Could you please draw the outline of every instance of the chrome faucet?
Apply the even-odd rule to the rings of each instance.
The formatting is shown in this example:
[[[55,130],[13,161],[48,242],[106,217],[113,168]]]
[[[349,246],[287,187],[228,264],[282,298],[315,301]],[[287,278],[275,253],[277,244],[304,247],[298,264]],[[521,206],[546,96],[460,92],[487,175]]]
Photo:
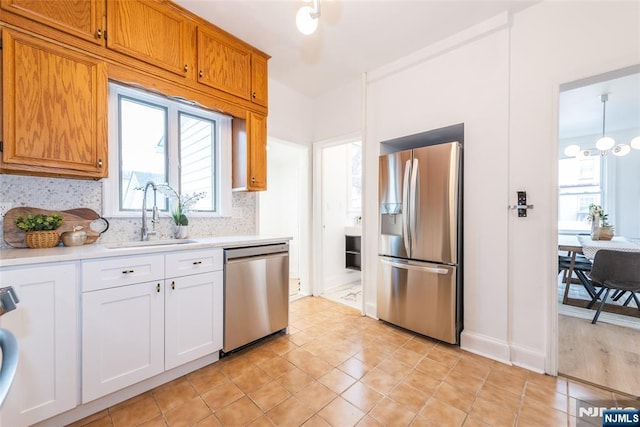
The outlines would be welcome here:
[[[19,301],[19,300],[15,291],[11,286],[0,288],[0,317],[6,313],[16,309],[16,305]]]
[[[153,235],[157,233],[155,229],[155,225],[159,220],[159,215],[157,205],[157,201],[156,197],[157,187],[155,183],[150,181],[145,184],[143,195],[142,216],[141,235],[141,240],[147,242],[149,235]],[[154,196],[154,201],[152,211],[152,216],[151,220],[152,226],[152,230],[150,231],[148,230],[147,221],[147,191],[149,187],[152,187]]]

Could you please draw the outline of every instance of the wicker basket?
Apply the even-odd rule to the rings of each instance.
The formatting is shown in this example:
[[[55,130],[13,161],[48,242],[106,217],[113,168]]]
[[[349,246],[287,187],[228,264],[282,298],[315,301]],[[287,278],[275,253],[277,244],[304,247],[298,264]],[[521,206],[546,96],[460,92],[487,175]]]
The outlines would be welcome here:
[[[27,247],[32,248],[51,248],[56,246],[59,242],[59,235],[57,231],[53,230],[44,230],[42,231],[34,231],[26,232],[25,237],[25,243]]]

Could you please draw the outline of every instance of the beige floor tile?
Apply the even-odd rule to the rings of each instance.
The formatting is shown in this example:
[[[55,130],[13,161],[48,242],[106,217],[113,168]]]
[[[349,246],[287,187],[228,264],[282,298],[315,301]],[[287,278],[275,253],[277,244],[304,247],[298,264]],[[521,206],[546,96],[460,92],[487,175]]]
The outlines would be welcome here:
[[[192,383],[184,378],[182,378],[152,391],[154,397],[161,411],[165,413],[171,409],[178,406],[199,395],[193,386]]]
[[[417,364],[416,369],[422,372],[439,380],[444,380],[448,374],[451,368],[440,363],[427,357]]]
[[[300,369],[296,368],[291,370],[277,378],[276,381],[286,388],[290,393],[295,393],[314,381],[314,378],[309,375]]]
[[[338,397],[317,413],[324,419],[334,426],[354,426],[365,414],[365,413],[341,397]]]
[[[242,375],[232,379],[233,383],[245,393],[247,394],[257,390],[266,384],[272,381],[272,377],[265,372],[261,369],[256,366],[251,367],[253,368],[247,368]]]
[[[526,380],[526,375],[524,378],[520,375],[513,375],[513,371],[499,370],[494,369],[487,377],[486,382],[517,395],[521,395],[523,393]]]
[[[325,406],[335,398],[337,394],[319,382],[315,381],[295,394],[295,397],[306,406],[314,412],[318,411]]]
[[[303,424],[303,427],[331,427],[331,425],[321,417],[317,414],[313,416]]]
[[[345,362],[338,366],[338,368],[356,379],[360,379],[374,367],[368,365],[355,357],[351,357]]]
[[[224,373],[223,373],[221,368],[214,365],[209,366],[201,369],[187,375],[187,378],[198,392],[201,394],[210,390],[223,383],[230,381]]]
[[[259,389],[249,394],[249,396],[258,406],[262,411],[266,412],[289,397],[290,397],[290,393],[281,385],[275,381],[271,381]]]
[[[210,408],[214,411],[221,409],[244,396],[244,394],[236,385],[231,382],[226,382],[210,390],[202,395],[203,399]]]
[[[356,379],[336,368],[334,368],[329,372],[324,375],[317,380],[323,384],[334,392],[340,394],[356,382]]]
[[[248,397],[244,396],[243,397],[235,401],[229,405],[215,412],[216,417],[220,420],[223,425],[228,426],[233,426],[246,425],[264,414]]]
[[[99,427],[126,426],[166,427],[181,425],[208,427],[247,425],[255,427],[288,426],[417,426],[537,426],[576,425],[577,402],[603,401],[622,402],[630,398],[571,380],[538,374],[494,361],[363,316],[357,311],[323,299],[310,297],[297,300],[290,307],[290,335],[280,334],[196,371],[72,424],[71,427]],[[589,420],[597,427],[599,420]]]
[[[548,407],[565,412],[568,412],[568,397],[564,394],[556,392],[556,387],[553,385],[540,385],[540,384],[528,381],[525,387],[525,402],[528,401],[533,400],[546,405]]]
[[[114,426],[118,427],[123,426],[128,426],[140,424],[161,415],[160,409],[150,393],[145,393],[145,397],[132,404],[119,407],[110,412],[112,420]]]
[[[453,367],[456,362],[460,359],[459,355],[444,350],[438,347],[437,347],[428,353],[426,357],[439,363],[450,368]]]
[[[393,426],[408,426],[415,417],[416,413],[388,398],[384,398],[370,411],[369,415],[379,421],[384,425]]]
[[[476,395],[480,391],[484,384],[485,380],[481,378],[467,375],[458,370],[456,365],[449,373],[445,380],[445,382],[464,392]]]
[[[389,374],[377,368],[374,368],[361,379],[360,381],[379,392],[383,394],[387,394],[402,380],[402,376],[394,375]]]
[[[415,388],[401,381],[391,392],[388,396],[397,403],[404,406],[411,411],[417,414],[431,396],[432,394]]]
[[[435,398],[452,406],[466,413],[468,413],[475,400],[476,396],[475,394],[466,392],[446,382],[443,382],[434,395]]]
[[[280,356],[275,356],[275,357],[257,362],[256,365],[260,368],[266,373],[273,378],[276,378],[285,373],[295,368],[295,365],[294,365],[286,359]]]
[[[513,426],[516,418],[516,413],[509,410],[499,403],[492,402],[480,397],[475,401],[469,414],[472,417],[477,420],[481,420],[489,425],[498,426]]]
[[[413,370],[404,378],[403,382],[415,388],[423,391],[431,395],[431,394],[435,393],[437,389],[440,385],[441,381],[434,378],[417,370]]]
[[[358,382],[342,393],[341,397],[348,401],[366,413],[367,412],[376,405],[375,404],[383,398],[382,394],[369,387],[361,382]]]
[[[450,405],[435,398],[431,398],[420,412],[419,415],[429,421],[436,423],[440,426],[461,426],[463,423],[466,416],[466,413]]]
[[[519,413],[517,422],[518,426],[543,426],[547,425],[552,426],[560,426],[568,424],[568,413],[549,408],[548,405],[526,398]]]
[[[308,408],[294,397],[290,397],[279,405],[267,412],[267,415],[276,426],[297,426],[301,425],[313,416],[314,412]]]
[[[211,410],[203,401],[200,396],[188,400],[165,413],[166,422],[169,427],[183,427],[190,426],[206,418],[212,414]]]
[[[504,410],[508,410],[515,414],[517,413],[521,403],[522,397],[521,395],[517,395],[498,387],[488,383],[485,383],[477,396],[485,400],[502,406]]]

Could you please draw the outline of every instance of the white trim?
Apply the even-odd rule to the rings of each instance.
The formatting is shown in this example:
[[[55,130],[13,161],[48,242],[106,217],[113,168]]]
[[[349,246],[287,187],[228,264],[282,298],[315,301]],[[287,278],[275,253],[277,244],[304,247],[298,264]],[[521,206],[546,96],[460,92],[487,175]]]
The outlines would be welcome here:
[[[511,365],[510,356],[510,348],[507,342],[493,338],[488,336],[467,331],[462,331],[460,339],[460,346],[463,350],[507,364]]]
[[[532,348],[514,345],[512,343],[511,348],[511,363],[516,366],[517,366],[540,373],[545,373],[547,362],[544,352],[538,351]]]

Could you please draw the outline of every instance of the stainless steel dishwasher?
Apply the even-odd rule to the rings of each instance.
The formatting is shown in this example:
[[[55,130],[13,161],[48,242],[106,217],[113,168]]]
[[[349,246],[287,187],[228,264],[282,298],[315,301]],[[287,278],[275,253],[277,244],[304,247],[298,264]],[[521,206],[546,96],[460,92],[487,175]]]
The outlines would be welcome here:
[[[228,248],[224,249],[224,334],[223,351],[228,352],[288,327],[289,246],[287,242],[281,243],[246,247]]]

